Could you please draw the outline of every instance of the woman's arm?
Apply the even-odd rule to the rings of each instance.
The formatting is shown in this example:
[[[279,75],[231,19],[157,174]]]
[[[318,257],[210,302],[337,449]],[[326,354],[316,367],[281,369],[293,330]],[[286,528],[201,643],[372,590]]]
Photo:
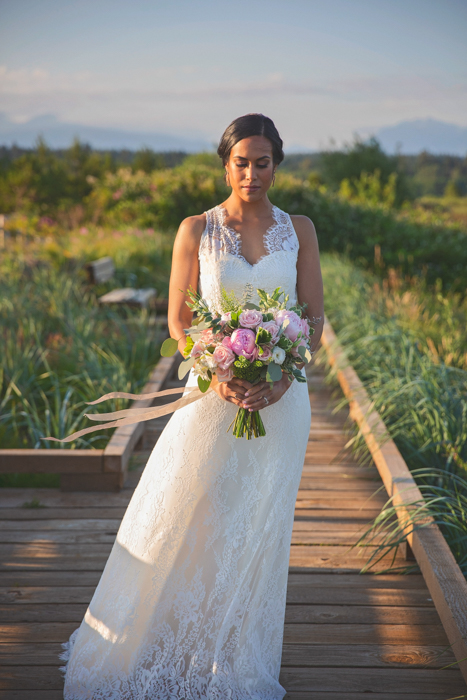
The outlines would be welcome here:
[[[314,225],[307,216],[295,215],[291,217],[299,242],[299,250],[297,264],[297,295],[299,304],[307,304],[305,313],[315,331],[310,340],[311,350],[316,350],[321,336],[324,322],[323,285],[319,257],[319,250],[317,237]]]
[[[189,299],[186,292],[191,285],[196,291],[198,286],[199,268],[198,253],[200,240],[206,224],[206,219],[204,215],[188,217],[181,223],[174,242],[169,290],[168,321],[170,336],[179,341],[179,349],[182,354],[186,344],[184,329],[190,327],[193,314],[186,304]]]

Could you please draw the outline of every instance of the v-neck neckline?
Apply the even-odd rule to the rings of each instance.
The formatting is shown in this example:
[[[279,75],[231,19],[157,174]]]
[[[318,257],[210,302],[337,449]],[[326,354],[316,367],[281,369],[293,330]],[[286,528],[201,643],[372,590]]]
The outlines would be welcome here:
[[[246,259],[242,252],[242,236],[237,230],[229,226],[224,222],[228,213],[223,204],[220,204],[216,206],[220,212],[220,224],[224,229],[235,237],[237,244],[236,256],[248,264],[252,268],[259,264],[264,258],[269,257],[270,253],[267,243],[268,238],[278,224],[276,213],[277,206],[273,205],[271,212],[273,220],[273,223],[268,227],[263,235],[263,244],[266,252],[258,258],[257,262],[251,263]]]

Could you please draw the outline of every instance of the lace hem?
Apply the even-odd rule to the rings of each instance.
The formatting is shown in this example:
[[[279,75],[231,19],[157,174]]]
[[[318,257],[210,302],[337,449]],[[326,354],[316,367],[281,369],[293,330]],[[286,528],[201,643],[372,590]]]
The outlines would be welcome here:
[[[71,657],[74,645],[80,628],[78,627],[71,635],[68,641],[61,644],[63,651],[59,655],[59,659],[66,663],[58,669],[63,673],[64,677],[67,671],[68,663]]]

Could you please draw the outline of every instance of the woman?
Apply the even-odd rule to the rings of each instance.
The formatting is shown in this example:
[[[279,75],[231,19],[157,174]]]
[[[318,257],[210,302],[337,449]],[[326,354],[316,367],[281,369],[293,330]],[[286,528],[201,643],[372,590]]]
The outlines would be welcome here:
[[[65,682],[65,700],[278,700],[286,694],[279,682],[289,554],[295,504],[310,426],[310,407],[306,385],[284,377],[270,388],[266,381],[253,385],[238,379],[222,383],[213,380],[214,391],[174,414],[156,444],[122,522],[112,552],[80,629],[73,634],[64,657],[68,661]],[[270,204],[267,194],[283,156],[282,141],[272,121],[259,113],[237,118],[225,131],[218,148],[232,192],[226,201],[203,214],[183,220],[175,241],[169,299],[169,330],[184,351],[184,330],[192,322],[184,290],[199,286],[206,301],[217,307],[222,287],[241,296],[247,284],[271,292],[280,285],[290,296],[290,302],[306,303],[309,320],[315,325],[314,347],[320,338],[323,315],[322,285],[316,235],[312,222],[304,216],[290,216]],[[267,435],[254,440],[236,439],[227,430],[239,406],[261,411]],[[188,385],[195,385],[195,378],[190,375]]]

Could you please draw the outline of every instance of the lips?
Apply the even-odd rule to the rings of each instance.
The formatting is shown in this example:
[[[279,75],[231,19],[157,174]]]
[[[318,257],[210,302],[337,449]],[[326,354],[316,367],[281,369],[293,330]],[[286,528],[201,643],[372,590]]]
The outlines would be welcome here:
[[[258,186],[247,186],[242,189],[246,190],[248,192],[255,192],[261,188]]]

